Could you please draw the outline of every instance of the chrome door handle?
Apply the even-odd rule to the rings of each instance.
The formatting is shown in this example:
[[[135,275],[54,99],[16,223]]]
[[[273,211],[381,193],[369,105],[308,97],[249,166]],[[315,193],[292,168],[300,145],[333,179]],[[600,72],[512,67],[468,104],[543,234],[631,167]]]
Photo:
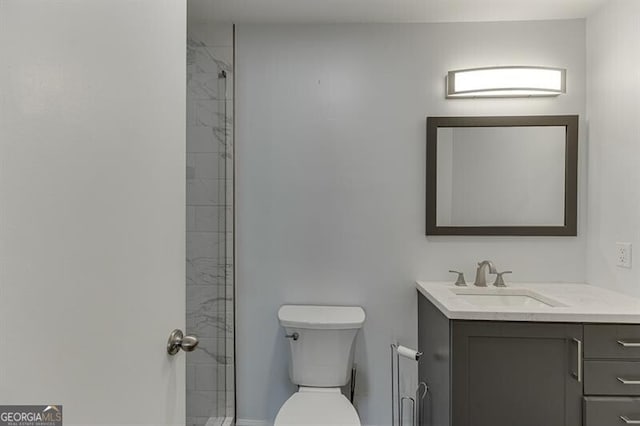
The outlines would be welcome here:
[[[623,384],[626,385],[640,385],[640,380],[629,380],[619,377],[617,377],[617,380]]]
[[[582,354],[582,342],[580,339],[572,338],[573,342],[577,344],[577,374],[573,375],[573,372],[572,374],[577,380],[578,382],[582,382],[583,378]]]
[[[629,424],[640,424],[640,420],[634,420],[627,418],[629,417],[624,416],[620,416],[620,418],[624,423]]]
[[[622,346],[625,347],[636,347],[640,348],[640,342],[629,342],[621,340],[618,340],[617,343]]]
[[[167,344],[167,353],[170,355],[176,355],[179,351],[181,349],[186,352],[190,352],[194,350],[198,346],[199,342],[198,337],[190,335],[184,336],[183,331],[176,329],[171,332]]]

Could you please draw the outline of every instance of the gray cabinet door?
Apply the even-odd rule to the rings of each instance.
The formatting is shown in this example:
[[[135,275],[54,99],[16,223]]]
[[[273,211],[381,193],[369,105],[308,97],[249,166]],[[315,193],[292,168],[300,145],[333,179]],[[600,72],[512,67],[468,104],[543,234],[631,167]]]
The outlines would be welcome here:
[[[525,323],[470,321],[454,321],[452,327],[452,422],[453,426],[581,426],[581,411],[582,383],[578,381],[578,367],[581,360],[577,340],[582,340],[582,325],[557,323]]]

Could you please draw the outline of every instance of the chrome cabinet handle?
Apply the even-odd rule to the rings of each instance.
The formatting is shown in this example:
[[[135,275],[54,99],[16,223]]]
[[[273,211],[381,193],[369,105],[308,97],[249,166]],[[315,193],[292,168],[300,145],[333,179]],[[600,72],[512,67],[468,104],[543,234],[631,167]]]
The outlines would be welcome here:
[[[285,335],[285,337],[293,340],[296,341],[299,339],[299,333],[295,332],[294,333]]]
[[[640,342],[629,342],[621,340],[618,340],[617,343],[622,346],[625,347],[636,347],[640,348]]]
[[[629,380],[619,377],[617,377],[617,380],[623,384],[626,385],[640,385],[640,380]]]
[[[583,378],[582,354],[582,342],[580,339],[572,338],[573,342],[577,344],[577,373],[575,376],[572,372],[572,375],[576,378],[578,382],[582,382]]]
[[[176,355],[179,351],[181,349],[186,352],[190,352],[194,350],[198,346],[199,342],[198,338],[192,335],[184,336],[183,331],[176,329],[171,332],[167,344],[167,353],[170,355]]]
[[[624,423],[629,424],[640,424],[640,420],[634,420],[627,418],[629,417],[624,416],[620,416],[620,418]]]

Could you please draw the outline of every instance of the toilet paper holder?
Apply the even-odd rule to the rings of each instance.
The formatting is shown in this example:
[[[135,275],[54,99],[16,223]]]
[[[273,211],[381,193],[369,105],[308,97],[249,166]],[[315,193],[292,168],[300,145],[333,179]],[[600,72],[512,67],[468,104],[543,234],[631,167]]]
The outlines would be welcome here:
[[[410,426],[424,426],[424,400],[429,390],[428,385],[424,382],[419,383],[413,396],[400,395],[400,361],[401,357],[418,362],[423,353],[397,344],[391,343],[391,377],[392,421],[391,426],[404,426],[405,416],[405,406],[409,404],[412,416]]]

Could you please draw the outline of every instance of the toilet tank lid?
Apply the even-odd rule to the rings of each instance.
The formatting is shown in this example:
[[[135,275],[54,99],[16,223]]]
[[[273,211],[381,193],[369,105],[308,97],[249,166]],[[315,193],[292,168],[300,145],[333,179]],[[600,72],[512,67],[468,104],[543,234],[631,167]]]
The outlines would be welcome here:
[[[305,305],[282,305],[278,312],[278,317],[280,322],[283,327],[287,327],[313,329],[360,329],[365,319],[365,312],[361,307],[353,306],[327,306]]]

